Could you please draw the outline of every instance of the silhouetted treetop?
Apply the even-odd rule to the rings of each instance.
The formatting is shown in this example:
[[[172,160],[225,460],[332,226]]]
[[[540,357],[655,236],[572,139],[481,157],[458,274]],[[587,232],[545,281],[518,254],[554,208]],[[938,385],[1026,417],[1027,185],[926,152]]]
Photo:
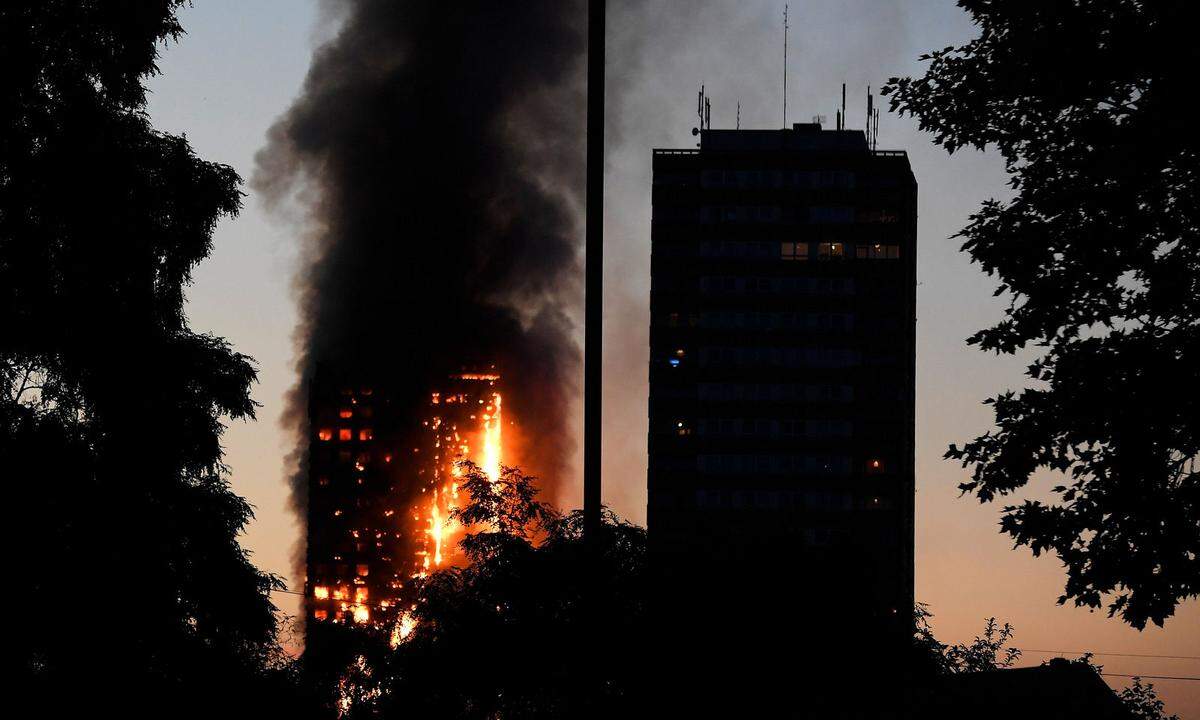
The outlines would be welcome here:
[[[922,57],[930,63],[923,77],[893,78],[885,89],[894,110],[910,114],[950,152],[962,147],[996,148],[1004,158],[1014,193],[1010,200],[987,200],[959,234],[973,260],[1000,281],[996,294],[1008,300],[1004,319],[967,340],[985,350],[1010,354],[1028,350],[1036,356],[1027,371],[1031,387],[990,398],[997,428],[962,446],[952,445],[946,455],[972,469],[972,478],[959,487],[984,502],[1020,493],[1039,469],[1063,474],[1054,501],[1028,500],[1004,507],[1001,528],[1035,553],[1054,552],[1067,566],[1067,582],[1060,602],[1107,609],[1137,628],[1165,622],[1179,602],[1200,592],[1200,248],[1200,141],[1190,125],[1199,48],[1191,36],[1196,20],[1195,3],[1067,0],[1033,3],[962,0],[980,35],[962,47],[947,47]]]
[[[227,705],[210,688],[248,689],[277,658],[276,620],[268,592],[280,582],[255,568],[237,539],[253,514],[249,504],[230,490],[222,460],[223,418],[252,418],[256,406],[248,391],[257,374],[251,360],[221,338],[190,329],[183,304],[193,268],[209,254],[216,223],[239,212],[241,180],[232,168],[198,158],[185,138],[155,131],[145,112],[145,79],[154,72],[161,43],[180,36],[179,1],[137,2],[29,0],[0,4],[0,212],[0,470],[8,483],[19,536],[36,539],[35,550],[21,553],[10,569],[36,607],[39,620],[13,637],[29,693],[46,699],[45,714],[66,713],[57,703],[166,711]]]

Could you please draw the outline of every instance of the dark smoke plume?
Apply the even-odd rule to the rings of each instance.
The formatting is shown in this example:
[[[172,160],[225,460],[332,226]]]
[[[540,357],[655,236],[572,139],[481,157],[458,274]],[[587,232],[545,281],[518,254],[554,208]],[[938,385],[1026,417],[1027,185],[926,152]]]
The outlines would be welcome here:
[[[467,365],[496,362],[504,375],[505,407],[522,427],[522,463],[545,480],[552,500],[563,483],[574,444],[568,415],[574,404],[580,360],[573,324],[581,298],[578,245],[583,173],[585,12],[582,3],[545,0],[513,2],[346,0],[325,7],[343,23],[337,37],[316,51],[300,97],[270,130],[268,144],[258,155],[254,186],[272,207],[294,200],[304,208],[305,259],[296,281],[301,322],[297,335],[299,379],[285,421],[298,430],[293,500],[303,514],[306,385],[318,363],[388,379],[417,413],[438,379]]]

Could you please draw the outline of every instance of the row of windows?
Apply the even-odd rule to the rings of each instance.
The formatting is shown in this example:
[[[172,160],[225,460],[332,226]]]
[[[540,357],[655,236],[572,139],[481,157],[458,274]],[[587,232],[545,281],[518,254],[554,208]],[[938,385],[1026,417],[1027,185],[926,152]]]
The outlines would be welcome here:
[[[317,432],[317,437],[319,441],[326,442],[332,441],[336,435],[338,441],[345,442],[354,440],[357,436],[357,441],[369,441],[374,438],[373,431],[370,427],[359,428],[356,432],[353,428],[345,427],[335,429],[329,428],[320,428]]]
[[[333,575],[339,578],[347,577],[352,566],[354,569],[354,575],[361,577],[368,576],[370,571],[369,564],[361,563],[351,566],[349,563],[330,564],[326,563],[317,563],[314,567],[314,578],[327,578]],[[323,599],[319,591],[314,591],[314,598]],[[331,599],[345,599],[348,595],[340,597],[334,595]],[[344,593],[349,591],[345,587],[341,588]],[[328,588],[325,597],[329,597]],[[329,584],[337,585],[337,582]]]
[[[812,170],[789,171],[785,170],[716,170],[702,170],[700,185],[706,188],[770,188],[781,189],[785,188],[808,189],[835,188],[851,189],[855,187],[856,177],[854,172],[839,170],[816,171]]]
[[[838,260],[847,258],[852,254],[856,259],[869,260],[900,259],[900,246],[895,244],[871,243],[848,244],[841,242],[821,242],[816,244],[815,258],[819,260]],[[814,257],[812,243],[804,242],[781,242],[780,258],[784,260],[805,261]]]
[[[830,239],[813,241],[708,240],[697,243],[666,243],[655,245],[654,254],[664,257],[734,258],[738,259],[772,261],[782,259],[786,260],[818,258],[853,257],[860,259],[880,259],[899,258],[901,249],[895,240],[888,240],[848,242]]]
[[[655,205],[652,209],[652,220],[657,223],[698,224],[706,225],[729,224],[774,224],[789,223],[818,225],[881,224],[894,224],[900,222],[900,215],[895,211],[884,209],[861,209],[850,206],[821,206],[794,208],[775,205],[747,205],[695,206]]]
[[[698,172],[655,172],[653,179],[654,185],[717,188],[826,189],[852,189],[856,187],[891,188],[899,187],[903,181],[899,176],[873,173],[862,175],[846,170],[754,170],[728,169],[708,169]]]
[[[761,347],[701,347],[699,353],[699,363],[701,367],[727,366],[742,367],[788,367],[843,368],[860,366],[862,362],[862,357],[859,351],[844,348],[827,348],[819,347],[797,348]]]
[[[759,383],[742,384],[733,383],[702,383],[697,386],[697,397],[702,401],[714,402],[779,403],[812,402],[852,402],[854,398],[854,387],[849,385],[817,384]]]
[[[847,512],[855,509],[855,497],[851,492],[830,490],[754,490],[697,489],[694,496],[696,505],[701,508],[764,509],[791,509],[815,512]],[[888,504],[884,498],[871,496],[863,498],[861,506],[868,509],[876,509],[884,507]]]
[[[704,436],[802,437],[811,438],[845,438],[851,436],[853,429],[853,423],[847,420],[833,419],[782,419],[760,418],[702,418],[694,422],[696,434]],[[677,429],[686,429],[690,427],[686,421],[676,422]]]
[[[686,326],[713,329],[793,330],[853,332],[856,317],[850,313],[804,312],[726,312],[705,312],[689,314],[686,318],[679,313],[668,313],[665,318],[667,326],[678,327]]]
[[[699,280],[700,292],[711,294],[788,294],[849,296],[855,293],[854,278],[792,277],[706,276],[702,276]]]
[[[351,450],[342,449],[337,451],[336,457],[339,464],[353,464],[357,470],[363,470],[371,463],[372,457],[371,453],[367,452],[355,452]],[[328,462],[332,461],[334,456],[331,450],[323,450],[317,455],[318,461]],[[379,456],[385,463],[390,463],[393,456],[389,453],[384,453]]]
[[[790,475],[795,474],[845,476],[850,474],[852,464],[849,457],[839,455],[749,454],[701,454],[696,457],[696,468],[701,474],[720,475]]]

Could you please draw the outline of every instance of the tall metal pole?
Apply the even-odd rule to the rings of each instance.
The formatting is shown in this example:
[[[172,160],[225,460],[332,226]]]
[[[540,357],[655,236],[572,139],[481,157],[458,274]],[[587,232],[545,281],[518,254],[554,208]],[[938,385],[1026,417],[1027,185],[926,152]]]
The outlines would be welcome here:
[[[601,524],[601,420],[603,285],[603,201],[604,145],[605,29],[606,0],[589,0],[588,31],[588,55],[585,262],[584,426],[584,518],[585,539],[595,540]]]

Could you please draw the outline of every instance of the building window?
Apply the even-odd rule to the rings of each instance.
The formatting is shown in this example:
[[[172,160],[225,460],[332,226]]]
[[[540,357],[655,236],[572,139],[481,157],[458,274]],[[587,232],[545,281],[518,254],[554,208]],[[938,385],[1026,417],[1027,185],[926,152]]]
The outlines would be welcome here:
[[[818,255],[819,259],[839,259],[844,257],[844,244],[840,242],[824,242],[818,244]]]
[[[323,609],[318,609],[314,611],[314,619],[319,621],[323,621],[327,619],[328,615],[328,611]]]
[[[866,468],[867,474],[882,474],[885,470],[885,466],[883,460],[878,458],[873,458],[867,461]]]
[[[328,428],[323,428],[318,431],[318,439],[321,441],[328,441],[332,440],[333,433],[332,429]]]
[[[371,428],[363,428],[359,430],[358,437],[359,441],[369,441],[373,439],[373,432]]]
[[[339,417],[345,419],[351,418],[353,415],[353,410],[349,408],[343,408],[339,410]]]
[[[364,563],[365,564],[356,564],[356,574],[359,576],[369,576],[369,565]]]
[[[809,259],[809,244],[806,242],[781,242],[781,260],[802,261]]]
[[[352,429],[348,428],[340,428],[338,432],[338,437],[339,441],[350,441],[353,437],[353,433]]]

